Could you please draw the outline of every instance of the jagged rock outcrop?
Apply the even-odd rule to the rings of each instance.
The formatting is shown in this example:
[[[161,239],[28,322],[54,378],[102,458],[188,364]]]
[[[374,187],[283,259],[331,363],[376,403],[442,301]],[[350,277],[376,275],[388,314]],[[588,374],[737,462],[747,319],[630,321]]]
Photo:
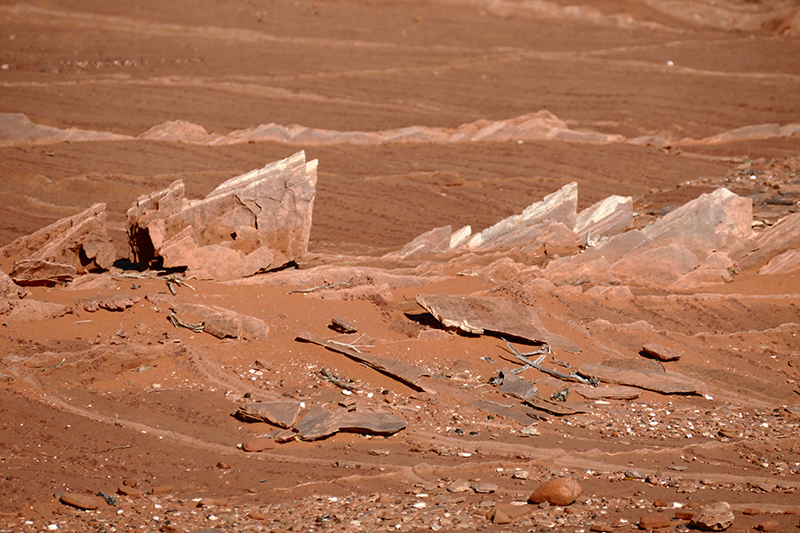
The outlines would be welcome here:
[[[78,214],[60,220],[31,234],[19,238],[10,244],[0,249],[0,256],[16,258],[11,276],[18,284],[52,284],[68,282],[77,275],[87,272],[105,270],[111,267],[116,259],[116,250],[106,230],[106,204],[98,203]]]
[[[729,268],[733,267],[733,259],[742,257],[757,246],[752,230],[752,201],[722,188],[709,194],[705,194],[673,211],[658,221],[640,230],[633,230],[614,237],[580,254],[548,264],[545,276],[554,283],[597,282],[624,282],[642,285],[665,286],[687,289],[703,283],[716,283],[730,280]]]
[[[178,180],[165,189],[139,198],[128,211],[127,228],[132,260],[142,264],[149,264],[160,259],[166,268],[185,268],[196,278],[224,280],[239,278],[282,266],[306,254],[316,189],[316,160],[306,162],[302,152],[226,181],[201,200],[186,200],[184,183]]]

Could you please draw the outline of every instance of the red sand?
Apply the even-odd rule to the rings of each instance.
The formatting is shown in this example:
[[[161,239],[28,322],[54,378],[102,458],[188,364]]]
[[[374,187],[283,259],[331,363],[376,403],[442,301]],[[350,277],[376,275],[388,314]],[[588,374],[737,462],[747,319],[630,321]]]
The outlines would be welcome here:
[[[524,501],[542,480],[567,472],[581,480],[583,495],[572,514],[542,508],[511,527],[537,531],[583,531],[592,523],[635,523],[660,500],[689,508],[724,500],[733,505],[739,531],[776,519],[783,531],[795,530],[800,477],[798,274],[760,276],[751,272],[703,292],[740,295],[731,302],[640,291],[635,298],[592,298],[573,286],[547,294],[496,283],[489,277],[456,276],[426,286],[391,289],[389,297],[343,300],[286,293],[293,287],[196,282],[196,291],[180,287],[178,299],[219,305],[264,319],[272,330],[266,342],[224,341],[170,326],[159,303],[143,299],[128,311],[73,314],[47,321],[6,322],[0,330],[0,475],[0,531],[43,531],[52,523],[68,530],[117,531],[215,527],[224,531],[476,529],[485,527],[493,502]],[[800,124],[800,22],[797,2],[668,2],[659,0],[418,2],[347,0],[324,2],[121,2],[37,0],[23,4],[0,2],[0,113],[20,113],[63,141],[45,141],[41,129],[0,131],[0,245],[102,201],[109,205],[109,226],[121,257],[126,255],[125,212],[134,199],[183,178],[191,197],[202,197],[223,180],[303,149],[320,163],[309,257],[303,268],[351,255],[378,256],[437,226],[485,228],[571,181],[578,181],[580,209],[612,194],[634,196],[637,226],[720,185],[754,198],[756,219],[772,223],[797,207],[762,202],[764,193],[800,183],[800,136],[744,126]],[[644,391],[639,399],[597,405],[572,396],[592,413],[537,423],[538,436],[520,438],[521,424],[464,407],[449,399],[410,400],[411,389],[332,352],[293,340],[301,331],[332,337],[326,326],[334,315],[358,326],[379,355],[409,361],[451,378],[479,376],[484,383],[501,367],[516,365],[497,338],[449,335],[408,318],[422,312],[413,299],[418,292],[463,293],[494,289],[540,306],[545,327],[565,335],[572,323],[585,325],[580,356],[569,356],[573,365],[604,360],[603,342],[624,347],[633,359],[643,341],[679,340],[685,348],[680,370],[709,384],[708,396],[666,396]],[[387,440],[341,434],[317,443],[291,442],[259,455],[240,452],[235,445],[268,430],[230,417],[247,392],[269,391],[315,402],[341,400],[340,390],[316,376],[320,366],[357,381],[384,404],[381,390],[410,428]],[[141,134],[168,121],[186,121],[217,137],[271,123],[341,132],[383,132],[416,126],[423,132],[449,130],[478,121],[506,121],[545,109],[555,115],[576,138],[427,142],[418,138],[372,144],[252,142],[224,145],[140,139]],[[168,484],[172,489],[87,512],[61,505],[53,495],[62,491],[113,494],[125,478],[145,491]],[[162,281],[115,279],[112,290],[143,295],[167,294]],[[31,298],[68,304],[99,292],[33,288]],[[458,479],[497,483],[493,495],[448,493],[445,487]],[[529,370],[522,374],[548,398],[561,384]],[[626,470],[655,475],[651,482],[624,479]],[[274,364],[258,376],[250,372],[257,357]],[[197,508],[193,498],[215,498],[217,506]],[[528,481],[511,477],[515,467],[531,472]]]

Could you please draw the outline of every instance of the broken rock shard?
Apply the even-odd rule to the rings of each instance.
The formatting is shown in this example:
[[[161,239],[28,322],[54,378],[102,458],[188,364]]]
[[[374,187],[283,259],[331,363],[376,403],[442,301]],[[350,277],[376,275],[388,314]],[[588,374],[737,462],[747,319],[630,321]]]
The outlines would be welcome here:
[[[147,265],[160,258],[166,268],[185,268],[198,278],[225,280],[246,277],[268,269],[278,268],[304,256],[307,252],[316,187],[316,160],[307,162],[302,151],[290,157],[228,180],[200,200],[185,199],[185,187],[179,179],[166,189],[139,198],[128,211],[127,229],[132,261]]]
[[[91,271],[108,270],[116,259],[116,250],[106,230],[106,204],[98,203],[80,213],[60,220],[31,234],[19,238],[0,250],[2,257],[15,257],[14,271],[11,276],[17,283],[30,284],[51,284],[69,281],[76,275]]]
[[[565,337],[549,332],[541,322],[533,308],[501,297],[481,296],[417,295],[416,302],[429,312],[446,328],[456,328],[468,333],[482,334],[486,331],[508,335],[550,345],[572,353],[580,353],[580,347]]]
[[[471,250],[489,249],[504,246],[512,246],[522,243],[527,244],[535,240],[535,236],[529,235],[530,231],[538,225],[548,220],[560,222],[570,229],[574,228],[575,224],[577,203],[577,182],[572,182],[553,193],[544,197],[544,199],[529,206],[520,214],[506,218],[477,234],[473,235],[467,243],[467,247]]]

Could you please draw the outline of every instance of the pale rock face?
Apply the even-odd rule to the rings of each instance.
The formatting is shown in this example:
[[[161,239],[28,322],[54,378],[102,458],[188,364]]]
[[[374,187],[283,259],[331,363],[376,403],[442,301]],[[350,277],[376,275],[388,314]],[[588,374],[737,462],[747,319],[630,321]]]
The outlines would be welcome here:
[[[541,201],[528,206],[521,214],[509,217],[471,237],[467,244],[469,250],[489,249],[501,246],[511,246],[521,243],[527,244],[534,241],[536,236],[527,235],[531,230],[535,230],[537,225],[545,221],[550,220],[563,223],[567,228],[572,229],[575,225],[577,202],[577,182],[572,182],[546,197]]]
[[[196,277],[223,280],[245,277],[272,268],[277,268],[304,256],[307,252],[316,187],[316,160],[307,163],[302,151],[290,157],[231,179],[223,183],[203,199],[190,201],[185,198],[185,187],[179,179],[166,189],[139,198],[128,211],[128,233],[132,261],[148,264],[160,258],[166,268],[185,268]]]
[[[40,283],[50,284],[68,282],[76,275],[92,271],[106,270],[112,266],[117,257],[115,248],[106,230],[106,204],[98,203],[78,214],[60,220],[29,235],[20,238],[0,250],[0,256],[16,258],[12,278],[19,283],[35,284]]]

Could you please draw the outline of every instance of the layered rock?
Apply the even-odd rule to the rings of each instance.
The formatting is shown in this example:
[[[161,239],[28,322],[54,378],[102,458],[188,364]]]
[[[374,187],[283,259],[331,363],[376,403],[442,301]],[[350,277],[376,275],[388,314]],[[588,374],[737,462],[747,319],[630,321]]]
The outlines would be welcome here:
[[[10,244],[0,249],[0,256],[16,258],[11,276],[18,284],[56,284],[70,281],[77,275],[87,272],[105,270],[111,267],[116,259],[116,250],[106,230],[106,204],[98,203],[78,214],[60,220],[31,234],[19,238]]]
[[[672,286],[676,288],[691,288],[703,283],[717,283],[730,280],[729,268],[733,267],[733,261],[747,254],[757,246],[752,230],[752,201],[722,188],[698,198],[671,212],[663,218],[641,230],[633,230],[615,237],[579,255],[548,265],[546,276],[553,283],[573,283],[577,281],[619,282],[655,286]]]
[[[132,261],[147,265],[160,260],[165,268],[185,268],[197,278],[224,280],[239,278],[282,266],[306,255],[316,186],[316,160],[306,162],[302,151],[290,157],[226,181],[201,200],[186,200],[184,183],[178,180],[165,189],[139,198],[128,211],[127,227]]]

